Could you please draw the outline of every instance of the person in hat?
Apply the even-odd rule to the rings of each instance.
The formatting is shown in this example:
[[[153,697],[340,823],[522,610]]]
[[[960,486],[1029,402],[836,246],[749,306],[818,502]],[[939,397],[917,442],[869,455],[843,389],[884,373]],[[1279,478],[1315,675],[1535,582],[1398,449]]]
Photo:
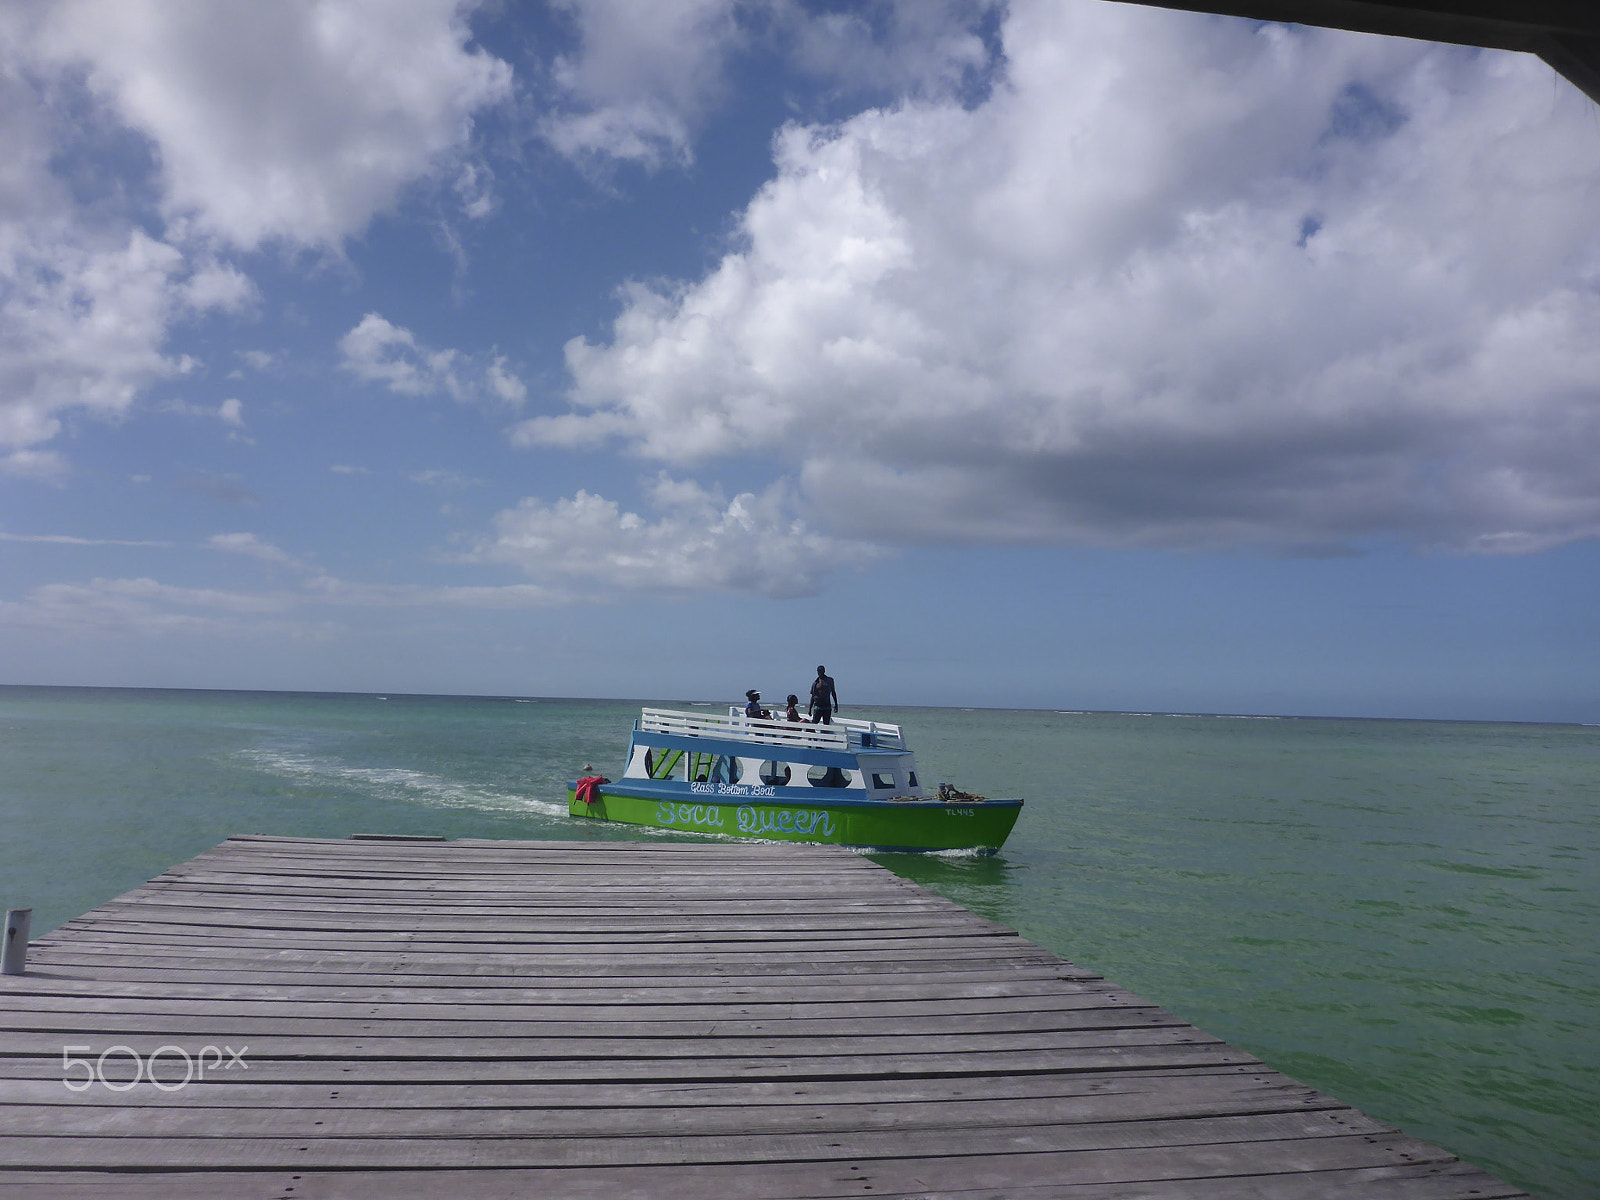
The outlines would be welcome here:
[[[746,691],[747,703],[745,710],[746,718],[757,719],[771,719],[771,713],[760,706],[760,692],[754,689]]]

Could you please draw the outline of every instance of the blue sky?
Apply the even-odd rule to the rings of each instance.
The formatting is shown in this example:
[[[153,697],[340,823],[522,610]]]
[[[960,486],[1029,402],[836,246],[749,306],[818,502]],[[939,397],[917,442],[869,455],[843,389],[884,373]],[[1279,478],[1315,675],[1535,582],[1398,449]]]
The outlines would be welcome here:
[[[1600,721],[1600,111],[1533,57],[1088,1],[837,4],[782,0],[513,4],[404,0],[174,6],[154,0],[66,0],[0,10],[0,675],[9,683],[715,698],[800,691],[823,661],[850,702]]]

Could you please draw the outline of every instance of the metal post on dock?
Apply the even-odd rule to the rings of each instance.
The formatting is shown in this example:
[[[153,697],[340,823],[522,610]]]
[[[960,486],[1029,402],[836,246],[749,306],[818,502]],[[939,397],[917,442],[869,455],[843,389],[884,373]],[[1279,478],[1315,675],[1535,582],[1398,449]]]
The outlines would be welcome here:
[[[31,908],[7,909],[4,947],[0,957],[0,975],[24,975],[32,912]]]

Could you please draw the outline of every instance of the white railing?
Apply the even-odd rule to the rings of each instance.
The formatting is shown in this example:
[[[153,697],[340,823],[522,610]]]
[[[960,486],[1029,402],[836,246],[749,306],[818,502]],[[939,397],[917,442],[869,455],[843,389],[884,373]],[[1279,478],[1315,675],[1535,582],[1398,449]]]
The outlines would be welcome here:
[[[646,708],[641,711],[640,730],[688,736],[703,736],[776,745],[841,750],[848,750],[849,732],[840,726],[821,726],[777,720],[769,721],[747,719],[740,710],[734,709],[727,715]]]
[[[900,750],[906,749],[899,725],[891,723],[857,720],[834,716],[831,726],[808,726],[814,729],[845,728],[847,740],[852,734],[857,747],[880,748]],[[741,706],[729,705],[729,719],[748,721]],[[786,728],[792,729],[796,727],[794,723],[786,723]],[[754,723],[763,726],[764,721]]]
[[[900,728],[897,724],[838,718],[830,726],[788,722],[778,718],[769,721],[746,718],[739,707],[731,705],[727,715],[648,708],[642,710],[639,726],[641,730],[688,736],[706,736],[774,745],[839,750],[865,746],[899,750],[905,748]]]
[[[906,749],[900,726],[893,723],[855,720],[834,715],[834,724],[843,726],[853,734],[858,744],[879,748],[902,750]]]

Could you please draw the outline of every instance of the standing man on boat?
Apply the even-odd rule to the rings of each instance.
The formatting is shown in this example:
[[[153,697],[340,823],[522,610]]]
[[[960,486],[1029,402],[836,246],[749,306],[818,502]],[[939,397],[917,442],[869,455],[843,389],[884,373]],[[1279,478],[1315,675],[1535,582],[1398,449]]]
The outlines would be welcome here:
[[[831,714],[840,709],[834,681],[826,672],[825,666],[819,665],[817,669],[817,678],[812,684],[810,696],[809,711],[815,724],[831,724]]]

